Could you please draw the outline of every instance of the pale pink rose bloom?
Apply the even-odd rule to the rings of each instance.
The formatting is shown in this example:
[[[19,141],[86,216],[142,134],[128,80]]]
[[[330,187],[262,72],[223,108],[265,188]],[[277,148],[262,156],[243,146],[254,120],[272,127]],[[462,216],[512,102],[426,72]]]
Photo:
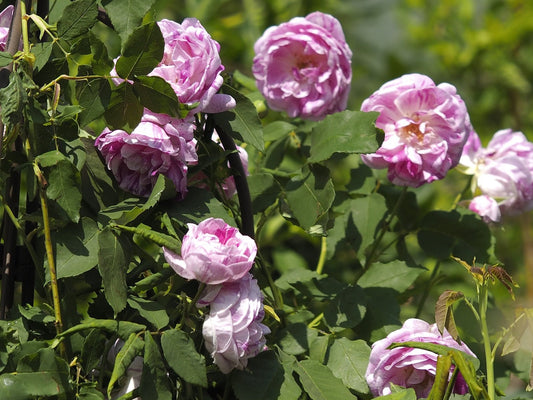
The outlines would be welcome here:
[[[485,222],[490,223],[496,223],[500,221],[501,217],[501,213],[500,209],[496,200],[489,196],[485,195],[481,195],[473,198],[469,205],[469,209],[474,212],[481,216]]]
[[[465,344],[458,344],[445,329],[443,336],[439,332],[435,323],[431,325],[424,321],[415,318],[406,320],[401,328],[392,332],[385,338],[373,343],[366,373],[366,379],[373,396],[381,396],[391,394],[390,383],[407,388],[413,388],[418,398],[427,398],[434,382],[436,372],[437,354],[427,350],[405,347],[400,347],[393,349],[387,349],[393,343],[412,341],[439,344],[459,350],[471,356],[476,356]],[[458,394],[464,394],[468,393],[468,386],[459,372],[453,391]],[[450,372],[450,378],[453,371],[453,366]]]
[[[0,51],[6,51],[7,42],[12,19],[13,18],[14,6],[10,5],[3,10],[0,14]]]
[[[149,196],[159,174],[167,176],[175,184],[179,199],[183,198],[187,192],[187,175],[188,165],[197,163],[196,142],[193,136],[195,126],[192,119],[184,120],[173,118],[163,114],[156,114],[146,109],[138,126],[129,134],[122,130],[111,131],[107,127],[96,140],[95,144],[105,159],[107,167],[111,170],[121,188],[136,195],[145,197]]]
[[[459,163],[457,167],[460,171],[464,173],[469,175],[474,174],[477,167],[477,161],[479,157],[481,152],[483,151],[480,139],[476,132],[472,130],[469,135],[467,140],[463,148]]]
[[[270,329],[262,323],[264,312],[261,293],[256,281],[249,273],[239,280],[219,285],[208,285],[199,301],[198,306],[210,305],[209,314],[204,322],[202,330],[206,348],[214,359],[215,363],[225,375],[235,368],[243,370],[247,365],[248,360],[266,349],[266,342],[265,335],[270,333]]]
[[[163,36],[165,43],[163,59],[160,63],[149,75],[158,76],[166,80],[174,90],[180,102],[191,105],[195,103],[199,103],[192,112],[198,112],[215,113],[229,110],[235,106],[235,101],[231,96],[223,94],[216,94],[224,82],[221,73],[224,69],[219,55],[220,45],[209,34],[196,18],[185,18],[181,24],[165,19],[157,22]]]
[[[529,142],[522,132],[514,132],[510,128],[496,132],[486,148],[480,148],[470,154],[464,153],[462,157],[462,163],[469,168],[462,172],[473,175],[473,190],[475,194],[480,193],[494,199],[498,204],[502,215],[515,215],[533,209],[533,143]]]
[[[388,82],[362,103],[361,111],[376,111],[380,113],[375,125],[384,131],[385,137],[381,146],[375,153],[362,156],[363,161],[372,168],[388,168],[388,179],[396,185],[416,187],[443,178],[449,170],[458,164],[466,141],[472,129],[465,104],[456,91],[455,87],[447,83],[441,83],[437,87],[429,77],[418,74],[409,74]]]
[[[269,107],[274,110],[287,112],[290,117],[299,117],[311,120],[319,120],[330,114],[341,111],[346,108],[352,78],[351,62],[352,52],[347,44],[340,22],[331,15],[315,12],[305,17],[298,17],[280,25],[268,28],[254,45],[255,55],[252,69],[259,89],[265,98]]]
[[[194,279],[209,285],[214,285],[238,280],[248,273],[253,265],[257,251],[257,246],[253,239],[240,233],[238,229],[229,225],[221,219],[215,218],[209,218],[197,224],[188,223],[189,230],[182,240],[181,256],[164,247],[164,257],[176,273],[186,279]]]

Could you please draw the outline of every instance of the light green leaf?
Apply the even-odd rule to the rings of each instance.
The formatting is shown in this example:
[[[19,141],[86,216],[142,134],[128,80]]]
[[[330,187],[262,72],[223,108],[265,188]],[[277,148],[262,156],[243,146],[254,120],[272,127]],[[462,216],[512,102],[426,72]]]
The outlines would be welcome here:
[[[380,144],[378,136],[379,131],[375,126],[375,121],[380,113],[374,112],[366,112],[345,110],[341,112],[330,115],[316,124],[311,133],[311,146],[309,162],[317,162],[327,160],[335,153],[358,153],[373,153],[379,148]]]
[[[141,24],[143,18],[155,2],[155,0],[106,0],[102,3],[111,20],[116,31],[124,44],[133,31]]]
[[[99,247],[98,256],[98,266],[104,288],[105,298],[114,310],[115,316],[126,307],[127,295],[126,272],[128,261],[127,252],[118,236],[114,234],[111,230],[106,228],[98,234],[98,240]]]
[[[0,67],[4,67],[12,63],[13,61],[13,56],[9,53],[2,51],[0,51]]]
[[[336,377],[342,380],[347,387],[355,390],[360,393],[368,393],[368,388],[365,375],[370,355],[370,348],[366,342],[362,340],[357,340],[353,341],[343,337],[334,341],[330,348],[327,365]]]
[[[358,281],[359,285],[364,288],[371,287],[378,287],[391,288],[401,293],[408,289],[418,276],[426,270],[422,268],[409,267],[403,260],[395,260],[387,263],[375,262],[370,267]]]
[[[108,385],[107,390],[108,397],[111,397],[111,392],[115,383],[119,378],[123,376],[135,357],[141,355],[144,347],[144,342],[136,333],[132,333],[126,341],[118,353],[114,362],[113,369]]]
[[[138,311],[140,315],[153,325],[157,330],[159,330],[169,324],[169,318],[167,313],[164,307],[161,303],[154,301],[149,300],[138,297],[129,297],[127,301],[128,305]]]
[[[356,399],[344,385],[340,379],[336,378],[328,367],[314,360],[308,359],[296,363],[294,369],[297,374],[304,389],[311,399],[316,400],[343,400]]]
[[[147,328],[145,327],[147,326],[127,321],[108,319],[90,319],[83,322],[70,328],[57,336],[60,337],[65,337],[89,329],[96,329],[103,330],[112,334],[118,335],[121,339],[125,340],[130,337],[131,334],[139,332]]]
[[[207,379],[205,362],[205,358],[197,352],[194,343],[190,337],[182,331],[173,329],[164,331],[161,338],[161,345],[165,359],[170,367],[183,379],[192,384],[207,387]]]

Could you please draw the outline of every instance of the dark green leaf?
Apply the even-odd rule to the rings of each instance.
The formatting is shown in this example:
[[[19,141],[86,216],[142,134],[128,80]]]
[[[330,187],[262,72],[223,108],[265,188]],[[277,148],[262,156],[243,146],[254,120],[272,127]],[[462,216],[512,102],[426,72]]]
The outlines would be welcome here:
[[[56,165],[61,161],[67,160],[66,156],[62,153],[56,150],[53,150],[39,155],[35,157],[35,162],[36,162],[42,167],[50,167]]]
[[[229,111],[213,114],[216,124],[224,130],[231,133],[237,139],[253,146],[260,151],[264,150],[263,130],[262,125],[257,114],[257,110],[251,101],[241,93],[226,84],[222,89],[223,93],[230,95],[236,100],[236,107]]]
[[[296,363],[295,370],[305,391],[312,400],[343,400],[356,399],[344,385],[341,380],[335,377],[330,369],[324,365],[314,360],[308,359]]]
[[[80,126],[83,127],[89,123],[103,115],[110,101],[111,91],[109,82],[101,79],[94,79],[80,82],[76,87],[79,104],[82,108],[82,111],[79,115],[78,121]]]
[[[169,324],[169,319],[168,315],[165,310],[164,306],[158,302],[145,299],[138,297],[130,297],[127,301],[129,306],[137,310],[141,316],[149,322],[158,330],[159,330]]]
[[[365,375],[370,355],[370,348],[366,342],[362,340],[357,340],[353,341],[343,337],[334,341],[329,351],[327,365],[336,377],[342,380],[347,387],[355,390],[360,393],[368,393],[368,388]]]
[[[0,89],[0,104],[2,111],[2,120],[7,127],[14,125],[22,120],[22,109],[28,102],[27,94],[20,77],[17,73],[11,73],[9,76],[9,83],[7,87]]]
[[[114,66],[114,62],[109,59],[107,48],[105,44],[95,35],[91,32],[89,32],[89,41],[91,50],[92,58],[91,64],[93,73],[100,75],[108,75]]]
[[[295,323],[289,325],[279,332],[280,337],[278,343],[286,354],[297,355],[302,354],[308,351],[311,344],[318,335],[317,331],[309,328],[305,323]]]
[[[111,20],[116,31],[124,44],[133,31],[141,24],[143,18],[153,5],[156,0],[105,0],[103,4]]]
[[[98,238],[99,249],[98,254],[98,266],[103,282],[105,298],[113,309],[116,315],[126,307],[127,296],[126,273],[128,262],[128,253],[118,236],[113,233],[110,229],[105,229],[99,233]]]
[[[202,355],[198,353],[192,340],[187,334],[179,330],[171,329],[164,332],[161,338],[161,345],[165,359],[171,368],[183,379],[192,384],[207,387],[207,381],[205,359]]]
[[[9,53],[2,51],[0,51],[0,67],[4,67],[12,63],[13,61],[13,56]]]
[[[89,372],[96,368],[99,364],[103,362],[102,355],[102,349],[104,349],[106,345],[107,339],[105,334],[100,330],[96,329],[92,329],[86,337],[83,345],[80,357],[80,363],[82,367],[84,372]]]
[[[301,392],[290,374],[286,374],[285,370],[273,351],[266,351],[249,360],[247,368],[242,371],[236,370],[231,376],[231,384],[236,396],[238,400],[297,400]]]
[[[137,126],[141,119],[144,109],[139,100],[134,93],[132,85],[126,82],[122,82],[119,86],[115,87],[112,91],[108,107],[105,112],[105,116],[108,127],[112,129],[123,129],[130,132]]]
[[[64,393],[69,391],[69,367],[66,360],[55,355],[54,349],[47,347],[39,350],[35,353],[26,355],[20,359],[17,365],[17,373],[45,372],[51,374],[51,379],[55,380],[56,388],[56,393]]]
[[[12,400],[26,400],[34,398],[38,396],[53,396],[60,395],[65,393],[65,388],[61,386],[61,382],[54,373],[43,371],[41,372],[18,373],[4,374],[0,375],[0,398]]]
[[[132,333],[126,341],[118,353],[114,362],[113,369],[107,388],[108,397],[111,397],[111,392],[115,383],[118,379],[124,375],[127,369],[133,361],[135,357],[141,355],[144,347],[144,341],[136,334]]]
[[[143,400],[170,400],[173,398],[169,379],[167,376],[167,372],[158,346],[152,337],[151,332],[145,332],[144,342],[145,341],[143,361],[143,367],[141,380],[139,388],[139,393]]]
[[[421,222],[418,234],[418,242],[420,246],[428,255],[440,259],[445,259],[452,255],[463,260],[469,261],[475,259],[479,262],[490,262],[495,261],[494,252],[494,239],[487,224],[482,221],[477,214],[465,209],[461,209],[454,211],[432,211],[426,214]]]
[[[160,113],[167,114],[173,117],[185,117],[187,113],[186,109],[182,114],[180,107],[180,104],[176,95],[170,84],[163,79],[157,76],[138,76],[134,82],[133,88],[136,94],[138,95],[143,106],[156,113]]]
[[[367,303],[367,311],[363,320],[358,326],[358,330],[362,337],[368,337],[371,343],[383,338],[393,331],[398,329],[401,325],[400,318],[400,306],[397,298],[398,292],[389,288],[378,288],[365,288]]]
[[[132,333],[136,333],[146,329],[147,326],[127,321],[100,319],[91,319],[83,322],[68,329],[58,336],[63,337],[67,336],[89,329],[100,329],[110,333],[118,335],[121,339],[126,340]]]
[[[374,112],[369,112],[351,111],[347,110],[342,112],[336,113],[328,116],[323,120],[316,124],[312,131],[311,138],[311,155],[308,162],[317,162],[327,160],[335,153],[373,153],[379,148],[380,144],[378,138],[378,134],[379,130],[375,128],[375,121],[380,113]]]
[[[271,174],[263,173],[257,173],[259,174],[254,174],[248,177],[247,181],[248,181],[249,188],[252,201],[252,208],[255,213],[261,212],[275,203],[280,194],[281,190],[280,186]]]
[[[48,186],[46,190],[46,194],[48,198],[55,201],[67,215],[71,221],[77,223],[80,217],[81,197],[81,180],[80,173],[76,167],[68,160],[61,160],[55,165],[51,167],[50,173],[48,179]]]
[[[364,288],[371,287],[381,287],[392,288],[402,294],[415,280],[419,275],[426,270],[423,268],[416,268],[410,267],[403,261],[399,260],[395,260],[387,263],[374,262],[370,267],[358,281],[359,285]]]
[[[364,317],[366,310],[366,297],[364,292],[359,286],[349,286],[337,294],[334,300],[330,302],[324,311],[324,319],[328,326],[334,331],[342,330],[348,328],[352,328],[358,325]]]
[[[96,23],[98,12],[97,2],[94,0],[76,0],[68,5],[64,10],[61,18],[57,24],[57,33],[60,38],[69,41],[87,33],[92,26]]]
[[[118,75],[124,79],[128,79],[138,75],[146,75],[152,71],[161,61],[163,57],[164,41],[160,30],[157,23],[153,22],[141,26],[135,30],[128,39],[124,46],[122,54],[116,64],[116,70]]]
[[[52,52],[53,48],[53,42],[43,42],[32,45],[31,51],[35,57],[34,71],[37,72],[43,69],[48,62]]]
[[[303,170],[301,175],[296,176],[289,181],[285,188],[285,193],[288,204],[294,216],[302,228],[309,230],[322,219],[326,217],[335,197],[335,191],[327,168],[317,165],[315,165]]]
[[[294,125],[284,121],[275,121],[265,126],[263,131],[264,137],[264,141],[267,142],[274,141],[289,135],[289,133],[294,131],[298,128]]]

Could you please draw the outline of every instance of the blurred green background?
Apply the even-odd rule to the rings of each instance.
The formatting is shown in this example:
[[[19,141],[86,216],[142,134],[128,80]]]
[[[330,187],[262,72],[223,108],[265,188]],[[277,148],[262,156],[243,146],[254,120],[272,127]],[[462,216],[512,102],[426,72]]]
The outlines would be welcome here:
[[[171,18],[179,22],[185,17],[197,17],[221,46],[221,56],[227,72],[231,74],[237,70],[250,77],[253,57],[253,44],[266,28],[318,10],[331,14],[340,20],[352,52],[353,79],[348,109],[360,109],[361,102],[385,82],[406,73],[418,72],[430,76],[436,83],[449,82],[455,86],[467,105],[473,125],[485,146],[497,130],[507,128],[524,132],[529,140],[533,140],[533,108],[530,102],[533,80],[533,0],[523,0],[332,0],[158,0],[156,18]],[[497,255],[521,287],[516,291],[520,300],[533,304],[533,234],[531,213],[507,220],[503,226],[494,229],[498,241]],[[444,181],[435,183],[424,189],[429,193],[426,206],[446,209],[465,183],[465,177],[453,171]]]

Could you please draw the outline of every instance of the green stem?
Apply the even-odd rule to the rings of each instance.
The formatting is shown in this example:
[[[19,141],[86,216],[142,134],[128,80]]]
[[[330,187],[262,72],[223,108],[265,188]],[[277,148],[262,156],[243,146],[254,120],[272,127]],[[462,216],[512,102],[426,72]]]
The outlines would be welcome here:
[[[308,328],[312,329],[313,328],[318,325],[318,324],[324,317],[324,313],[321,313],[315,317],[308,325]]]
[[[194,297],[191,301],[185,308],[182,317],[178,326],[181,327],[184,323],[185,321],[188,317],[192,309],[192,307],[196,307],[196,304],[202,293],[207,285],[204,283],[200,283],[197,291]]]
[[[22,25],[21,23],[22,32],[23,46],[23,50],[25,54],[29,54],[30,53],[30,49],[28,35],[28,27],[27,25],[28,17],[26,14],[26,6],[24,1],[20,1],[21,13]]]
[[[256,257],[256,264],[258,264],[265,277],[266,277],[274,298],[274,305],[276,310],[282,309],[283,305],[283,299],[281,293],[279,289],[275,283],[271,275],[268,267],[261,262],[259,257]]]
[[[53,303],[55,318],[56,333],[59,335],[63,332],[63,324],[60,301],[57,276],[54,257],[51,235],[50,223],[45,190],[42,187],[39,192],[40,193],[40,197],[42,212],[44,233],[45,237],[45,246],[49,269]],[[61,342],[60,346],[60,350],[64,358],[66,358],[66,348],[64,342]]]
[[[486,314],[487,314],[488,296],[488,292],[487,283],[484,281],[479,290],[479,302],[481,331],[483,340],[484,350],[486,362],[487,390],[488,390],[489,400],[495,400],[495,382],[494,373],[493,358],[487,321]]]
[[[321,247],[320,254],[318,262],[316,269],[316,273],[320,275],[321,274],[322,274],[326,259],[327,249],[327,239],[324,235],[321,239]]]

